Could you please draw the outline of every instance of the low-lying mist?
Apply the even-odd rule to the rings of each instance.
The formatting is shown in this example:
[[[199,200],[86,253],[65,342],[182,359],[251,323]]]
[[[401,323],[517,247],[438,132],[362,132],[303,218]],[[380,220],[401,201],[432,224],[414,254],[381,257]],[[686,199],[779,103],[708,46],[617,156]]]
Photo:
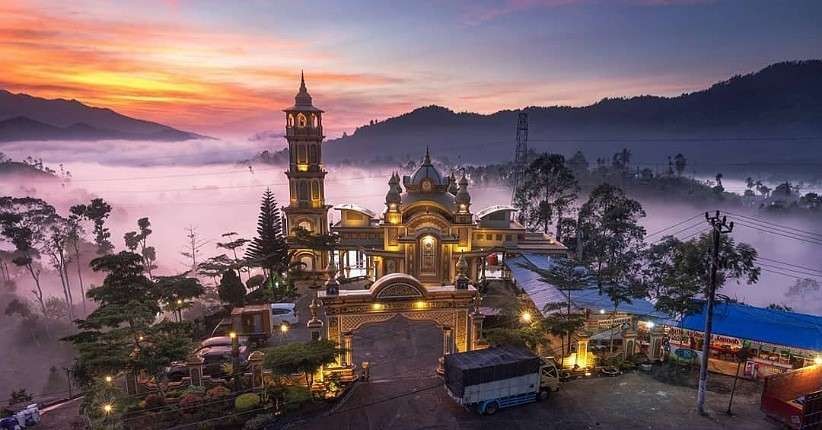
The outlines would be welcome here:
[[[281,204],[288,202],[288,188],[283,166],[242,163],[235,161],[249,159],[263,148],[258,144],[213,141],[167,143],[143,142],[31,142],[2,144],[0,150],[13,159],[42,158],[46,164],[57,171],[70,172],[70,178],[36,179],[29,175],[0,175],[0,195],[41,197],[53,205],[65,216],[70,206],[101,196],[114,207],[107,224],[111,231],[111,239],[119,251],[124,248],[123,234],[137,229],[137,218],[149,217],[153,231],[148,243],[156,247],[159,267],[155,274],[176,274],[191,269],[191,260],[180,253],[187,250],[187,228],[195,228],[200,240],[207,242],[199,251],[198,261],[227,252],[216,247],[223,233],[236,232],[242,237],[253,238],[261,194],[269,187]],[[18,321],[0,314],[0,323],[4,327],[0,349],[13,352],[4,355],[0,386],[25,387],[36,392],[47,392],[54,376],[48,369],[53,366],[60,370],[71,362],[65,346],[55,341],[32,348]],[[326,181],[326,199],[329,204],[355,203],[379,213],[383,210],[388,178],[394,169],[402,175],[411,173],[383,166],[359,168],[328,165]],[[753,305],[786,304],[799,311],[822,314],[821,300],[786,299],[785,293],[797,278],[763,271],[760,281],[754,285],[727,284],[721,293]],[[763,257],[811,267],[819,267],[819,245],[789,239],[738,225],[732,235],[736,240],[752,244]],[[767,216],[751,208],[727,207],[636,195],[648,213],[643,223],[650,234],[703,212],[725,209],[759,217]],[[474,213],[490,205],[510,203],[511,195],[508,186],[469,186]],[[796,217],[780,216],[771,220],[780,224],[816,232],[822,231],[822,223]],[[58,277],[46,273],[42,281],[46,296],[63,297]],[[21,272],[15,294],[30,299],[31,280]],[[702,227],[696,226],[677,235],[683,237],[707,228],[707,223]],[[100,282],[101,276],[87,273],[87,285]],[[38,355],[37,365],[22,365],[30,355]],[[741,186],[732,178],[725,178],[728,188]],[[331,210],[331,222],[337,220],[340,214]],[[29,369],[22,374],[14,370],[22,367]],[[680,232],[680,226],[667,232]]]

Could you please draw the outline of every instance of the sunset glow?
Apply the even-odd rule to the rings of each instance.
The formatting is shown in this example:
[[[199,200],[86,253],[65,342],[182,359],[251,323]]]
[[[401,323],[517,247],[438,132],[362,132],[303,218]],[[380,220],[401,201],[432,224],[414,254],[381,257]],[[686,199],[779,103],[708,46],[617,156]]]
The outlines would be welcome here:
[[[321,2],[306,8],[289,8],[278,2],[259,2],[237,11],[223,2],[150,1],[133,4],[90,0],[75,2],[10,1],[0,6],[0,55],[3,65],[0,88],[47,98],[76,99],[88,104],[206,134],[243,136],[280,127],[279,110],[293,98],[300,69],[305,69],[313,92],[323,95],[323,107],[334,111],[325,126],[331,138],[374,119],[382,119],[428,104],[485,113],[531,105],[586,105],[603,97],[648,94],[674,95],[699,88],[720,78],[781,59],[766,55],[713,64],[688,60],[692,52],[711,48],[703,43],[704,35],[688,35],[686,39],[674,28],[659,38],[673,42],[661,48],[659,40],[631,32],[610,40],[608,28],[591,21],[575,23],[572,19],[579,10],[597,6],[591,1],[513,1],[442,4],[438,10],[424,10],[406,5],[394,7],[350,3],[349,7]],[[619,22],[605,16],[625,9],[636,14],[653,14],[665,22],[669,10],[703,19],[721,6],[708,1],[624,1],[598,11],[614,25],[631,27],[631,21]],[[647,44],[647,57],[616,58],[621,45]],[[665,59],[682,43],[689,47],[680,56]],[[612,63],[606,69],[599,64],[606,59]],[[516,31],[500,31],[503,23]],[[752,23],[737,30],[753,31]],[[484,55],[474,55],[480,46]]]

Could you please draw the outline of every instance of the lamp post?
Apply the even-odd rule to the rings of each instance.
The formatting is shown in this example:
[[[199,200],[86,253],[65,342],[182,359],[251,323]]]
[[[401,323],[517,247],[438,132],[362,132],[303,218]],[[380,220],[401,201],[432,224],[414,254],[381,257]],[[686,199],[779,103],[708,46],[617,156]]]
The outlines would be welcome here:
[[[240,388],[240,381],[239,368],[240,364],[239,357],[239,340],[237,336],[236,332],[232,331],[228,334],[231,340],[232,354],[232,370],[234,382],[234,390],[239,392]]]

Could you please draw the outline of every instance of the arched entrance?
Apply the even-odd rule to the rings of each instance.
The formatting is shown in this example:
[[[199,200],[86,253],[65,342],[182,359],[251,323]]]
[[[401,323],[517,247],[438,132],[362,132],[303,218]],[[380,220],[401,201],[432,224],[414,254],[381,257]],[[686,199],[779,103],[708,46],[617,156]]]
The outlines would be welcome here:
[[[411,320],[401,315],[397,315],[387,321],[378,323],[367,323],[352,333],[352,362],[358,366],[363,362],[369,362],[371,380],[397,379],[412,377],[434,376],[438,358],[442,356],[443,333],[442,328],[432,321],[420,320]]]
[[[355,343],[354,339],[358,333],[362,341],[369,342],[364,336],[368,336],[372,339],[384,339],[384,344],[396,342],[391,329],[392,324],[407,325],[407,330],[415,339],[418,333],[430,339],[413,342],[428,343],[435,346],[430,354],[437,357],[455,352],[474,350],[481,333],[482,316],[478,311],[476,299],[478,292],[474,287],[466,284],[461,289],[454,286],[425,286],[415,277],[400,272],[382,276],[367,290],[318,291],[318,299],[322,302],[325,313],[325,336],[341,345],[347,351],[339,357],[334,367],[338,369],[352,369],[363,361]],[[428,328],[417,333],[417,322],[425,322]],[[390,373],[403,368],[401,364],[392,371],[390,366],[385,366],[386,372]],[[386,355],[386,359],[396,359],[401,362],[405,360],[401,357],[390,357]],[[410,344],[411,350],[419,344]],[[365,327],[365,335],[360,330]],[[431,337],[440,341],[431,341]],[[431,331],[432,325],[436,330]]]

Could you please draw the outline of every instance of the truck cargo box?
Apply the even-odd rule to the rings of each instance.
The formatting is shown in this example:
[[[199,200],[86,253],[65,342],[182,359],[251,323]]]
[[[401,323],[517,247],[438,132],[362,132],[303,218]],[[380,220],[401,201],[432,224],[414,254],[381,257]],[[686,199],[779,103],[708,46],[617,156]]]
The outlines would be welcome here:
[[[509,346],[502,346],[481,350],[445,355],[445,384],[452,396],[462,399],[465,395],[467,387],[515,378],[518,380],[531,379],[529,375],[535,375],[537,387],[539,382],[540,359],[525,348]],[[468,390],[471,395],[472,390]]]

